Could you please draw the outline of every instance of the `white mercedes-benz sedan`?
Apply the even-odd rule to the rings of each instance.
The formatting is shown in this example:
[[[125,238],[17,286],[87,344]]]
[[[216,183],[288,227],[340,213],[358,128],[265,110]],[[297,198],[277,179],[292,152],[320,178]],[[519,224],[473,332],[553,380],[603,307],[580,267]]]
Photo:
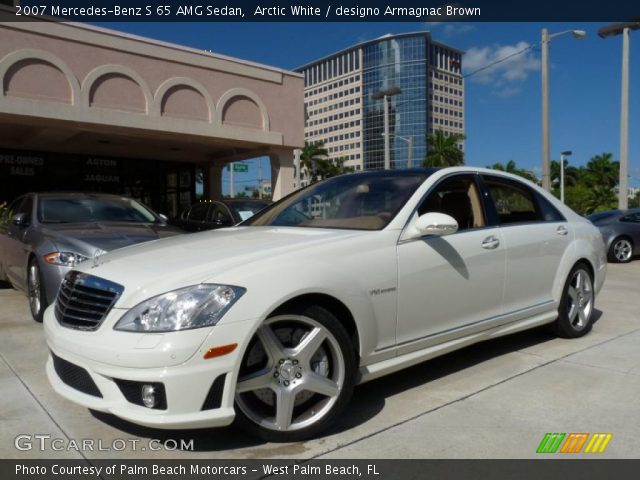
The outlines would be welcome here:
[[[358,173],[332,178],[297,191],[235,227],[165,239],[125,248],[81,264],[66,276],[55,302],[45,313],[46,339],[51,352],[46,371],[54,390],[71,401],[146,426],[162,428],[214,427],[237,423],[266,440],[293,441],[316,436],[339,416],[351,397],[354,386],[477,342],[546,324],[564,338],[580,337],[592,329],[595,300],[606,274],[606,251],[598,229],[537,186],[516,176],[491,170],[458,167]]]

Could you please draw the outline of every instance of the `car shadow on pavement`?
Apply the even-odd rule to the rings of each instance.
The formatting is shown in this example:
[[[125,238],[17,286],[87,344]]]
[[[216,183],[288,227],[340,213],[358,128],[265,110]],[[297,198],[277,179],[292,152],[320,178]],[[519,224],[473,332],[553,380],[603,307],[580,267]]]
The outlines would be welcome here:
[[[393,396],[485,362],[494,358],[554,340],[558,337],[550,331],[549,326],[545,326],[490,340],[473,345],[424,362],[382,378],[366,383],[356,388],[352,399],[347,410],[330,430],[326,432],[325,436],[339,433],[358,426],[374,416],[384,408],[386,398]],[[601,311],[594,309],[594,323],[598,321],[602,315]]]
[[[557,337],[549,331],[548,325],[479,343],[428,361],[357,387],[348,407],[334,426],[321,436],[324,437],[341,433],[365,423],[384,409],[387,398],[472,367],[497,357],[551,341]],[[175,440],[179,446],[182,439],[188,442],[193,439],[193,452],[212,452],[257,447],[265,445],[264,441],[246,434],[236,425],[213,429],[163,430],[144,427],[128,422],[110,414],[90,410],[91,414],[97,419],[114,428],[130,435],[163,441]],[[246,451],[249,456],[259,458],[272,456],[272,454],[285,455],[300,448],[306,450],[302,443],[297,444],[285,444],[280,447],[261,449]],[[594,323],[602,316],[602,311],[594,310]]]

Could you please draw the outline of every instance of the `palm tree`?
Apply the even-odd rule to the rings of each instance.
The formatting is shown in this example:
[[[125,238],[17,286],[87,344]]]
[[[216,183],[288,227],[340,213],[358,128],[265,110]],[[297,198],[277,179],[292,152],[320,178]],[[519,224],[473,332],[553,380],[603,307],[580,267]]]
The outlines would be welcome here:
[[[435,167],[464,165],[464,156],[463,152],[457,145],[466,138],[460,134],[452,134],[445,136],[444,132],[439,130],[433,135],[427,135],[428,151],[423,163],[424,166],[430,166]]]
[[[619,178],[619,161],[612,161],[613,155],[610,153],[602,153],[591,158],[587,164],[585,170],[586,182],[592,186],[605,186],[612,189],[617,185]]]
[[[495,163],[492,165],[486,167],[488,168],[506,172],[518,175],[531,181],[535,183],[539,183],[537,177],[530,171],[517,167],[515,160],[509,160],[506,165],[505,165],[500,162]]]
[[[300,158],[300,164],[301,172],[305,178],[309,179],[309,183],[313,183],[316,179],[318,170],[318,164],[325,162],[328,156],[328,152],[324,146],[323,142],[311,143],[305,141]]]
[[[581,172],[578,168],[569,165],[569,163],[565,158],[564,165],[564,181],[566,187],[575,186],[578,182]],[[560,181],[560,162],[556,160],[552,160],[550,166],[550,177],[552,185],[559,185]]]
[[[350,173],[354,171],[353,167],[344,166],[345,158],[339,158],[332,160],[328,158],[328,152],[321,141],[313,144],[306,142],[301,154],[301,170],[305,178],[311,183],[328,178],[346,173]]]

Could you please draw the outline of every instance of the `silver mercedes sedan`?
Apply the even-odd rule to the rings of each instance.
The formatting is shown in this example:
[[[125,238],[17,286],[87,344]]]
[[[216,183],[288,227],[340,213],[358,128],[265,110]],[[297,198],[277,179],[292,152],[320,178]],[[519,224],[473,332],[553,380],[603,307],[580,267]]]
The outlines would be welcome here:
[[[183,233],[180,229],[167,225],[166,219],[133,199],[116,195],[69,192],[65,193],[27,193],[9,204],[8,212],[0,220],[0,280],[9,281],[13,287],[27,293],[33,318],[38,322],[42,321],[44,311],[55,299],[62,280],[68,271],[80,263],[113,250],[134,244]]]

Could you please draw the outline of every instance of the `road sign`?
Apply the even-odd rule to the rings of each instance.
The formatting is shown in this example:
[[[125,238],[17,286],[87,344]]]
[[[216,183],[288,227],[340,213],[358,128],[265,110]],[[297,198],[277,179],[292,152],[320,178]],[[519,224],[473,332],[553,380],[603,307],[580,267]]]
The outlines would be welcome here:
[[[233,166],[234,172],[243,173],[247,173],[248,171],[248,165],[246,164],[238,163],[234,163]]]

